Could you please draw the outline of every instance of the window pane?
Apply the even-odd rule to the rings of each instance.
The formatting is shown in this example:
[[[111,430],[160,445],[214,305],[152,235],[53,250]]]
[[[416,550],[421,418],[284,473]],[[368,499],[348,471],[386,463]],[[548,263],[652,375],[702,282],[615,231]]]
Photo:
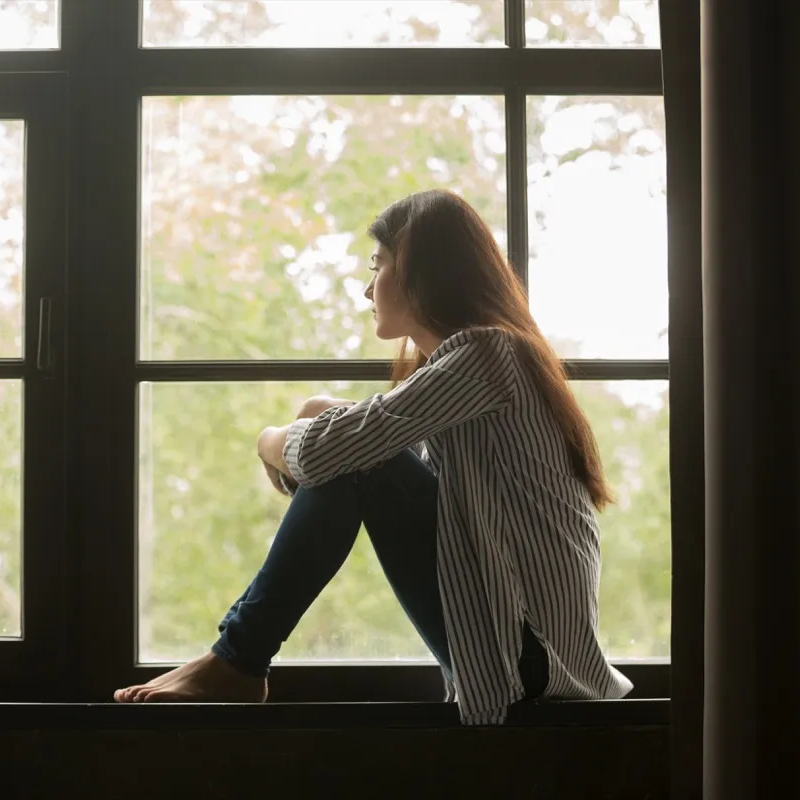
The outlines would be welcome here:
[[[365,289],[371,277],[369,257],[373,246],[365,231],[378,213],[393,202],[415,191],[444,185],[464,195],[486,219],[504,250],[506,233],[504,104],[502,98],[473,96],[392,96],[145,97],[143,113],[143,189],[140,300],[140,356],[145,359],[246,359],[391,358],[398,343],[376,340]]]
[[[504,46],[504,13],[503,0],[351,0],[143,0],[143,46],[148,47],[301,47],[448,46]]]
[[[617,498],[617,503],[608,507],[600,516],[603,561],[601,582],[600,615],[601,645],[612,658],[653,658],[670,656],[671,556],[668,381],[633,381],[599,382],[572,382],[572,387],[594,430],[607,478]]]
[[[142,662],[183,660],[205,651],[216,637],[216,624],[258,571],[290,501],[272,489],[255,454],[255,438],[264,425],[290,422],[304,398],[320,393],[357,400],[386,389],[386,383],[329,383],[144,384],[140,387],[139,656]],[[576,382],[573,387],[594,428],[608,478],[620,501],[601,516],[604,564],[601,591],[601,634],[604,647],[615,657],[669,656],[670,586],[670,532],[667,382]],[[345,566],[315,602],[281,652],[282,659],[430,659],[429,653],[402,611],[386,581],[363,529]]]
[[[21,633],[21,486],[22,464],[22,382],[18,380],[0,380],[0,441],[4,442],[0,454],[0,637],[19,637]]]
[[[526,42],[528,46],[649,47],[660,48],[660,26],[657,0],[525,0],[526,22]]]
[[[666,161],[663,97],[550,97],[538,96],[527,98],[528,141],[529,289],[531,310],[540,327],[562,357],[640,359],[667,358],[668,285],[667,276]]]
[[[57,49],[60,45],[60,0],[0,0],[0,50],[42,49]]]
[[[24,251],[24,201],[25,123],[20,120],[0,120],[0,358],[19,358],[22,354],[23,255]]]
[[[387,389],[387,383],[303,383],[268,383],[144,384],[140,385],[139,540],[139,661],[150,662],[188,659],[205,651],[216,638],[217,623],[258,571],[291,500],[273,489],[255,453],[255,439],[267,424],[283,424],[294,419],[302,400],[319,393],[356,400]],[[395,599],[362,528],[355,547],[341,571],[317,599],[280,653],[282,659],[429,659],[428,651]]]

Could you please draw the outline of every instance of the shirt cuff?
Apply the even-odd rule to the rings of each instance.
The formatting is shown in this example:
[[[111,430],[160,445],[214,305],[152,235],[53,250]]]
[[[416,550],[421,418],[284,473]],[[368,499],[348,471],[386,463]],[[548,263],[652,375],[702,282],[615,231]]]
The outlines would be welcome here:
[[[304,418],[291,423],[287,431],[285,445],[282,454],[291,475],[301,486],[309,483],[309,479],[303,471],[299,464],[303,443],[314,419]]]
[[[283,472],[279,472],[279,476],[280,482],[283,487],[286,491],[288,495],[293,497],[295,494],[299,484],[292,478],[287,476]]]

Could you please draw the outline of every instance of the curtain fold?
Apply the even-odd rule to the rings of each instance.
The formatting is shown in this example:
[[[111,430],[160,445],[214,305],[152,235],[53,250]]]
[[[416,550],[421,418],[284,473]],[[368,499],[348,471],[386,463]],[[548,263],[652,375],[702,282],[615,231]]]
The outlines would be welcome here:
[[[797,199],[798,169],[796,106],[798,99],[798,58],[789,49],[797,46],[797,2],[763,3],[758,0],[702,0],[701,13],[703,208],[702,212],[705,375],[706,561],[705,622],[704,799],[713,800],[800,797],[800,701],[798,675],[800,632],[800,561],[798,557],[800,474],[798,437],[800,348],[798,332],[800,255],[797,211],[790,220],[790,198]]]

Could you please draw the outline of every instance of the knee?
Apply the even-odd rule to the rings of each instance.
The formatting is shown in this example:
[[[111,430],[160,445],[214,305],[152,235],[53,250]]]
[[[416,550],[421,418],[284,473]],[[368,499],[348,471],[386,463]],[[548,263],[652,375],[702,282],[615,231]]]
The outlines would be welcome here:
[[[390,474],[399,472],[402,473],[408,468],[408,464],[415,455],[410,448],[406,448],[388,459],[383,460],[365,469],[354,472],[356,481],[361,481],[365,483],[374,478],[380,478]]]
[[[315,417],[319,414],[320,402],[323,399],[322,396],[314,396],[304,401],[298,410],[297,414],[297,418],[308,417]]]

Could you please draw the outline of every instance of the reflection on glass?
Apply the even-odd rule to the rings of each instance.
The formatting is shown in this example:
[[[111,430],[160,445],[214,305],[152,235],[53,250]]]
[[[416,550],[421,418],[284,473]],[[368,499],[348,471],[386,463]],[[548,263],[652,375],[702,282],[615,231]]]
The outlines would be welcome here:
[[[139,525],[139,659],[145,662],[184,660],[204,652],[216,637],[216,624],[258,571],[291,500],[272,489],[255,454],[255,437],[265,425],[290,423],[304,399],[319,393],[356,401],[387,389],[386,383],[323,383],[142,384],[140,388]],[[651,657],[669,654],[669,605],[670,535],[666,387],[665,382],[574,383],[574,388],[595,429],[607,473],[620,502],[602,515],[604,564],[601,607],[602,644],[616,657]],[[353,551],[338,575],[315,602],[281,652],[282,659],[430,659],[430,655],[391,592],[363,529]]]
[[[22,449],[22,380],[5,380],[0,382],[0,441],[4,444],[0,450],[0,638],[17,637],[21,636],[21,538],[22,528],[21,505]]]
[[[25,123],[20,120],[0,120],[0,358],[19,358],[22,354],[22,313],[24,270],[23,266],[24,248]]]
[[[373,244],[365,232],[376,215],[393,202],[419,190],[445,186],[463,195],[486,219],[504,250],[506,227],[504,102],[494,96],[371,96],[149,97],[144,99],[142,155],[142,233],[140,267],[140,354],[143,359],[245,359],[390,358],[396,354],[399,343],[376,340],[369,301],[362,295],[372,275],[368,270]]]
[[[0,50],[11,50],[34,49],[41,50],[58,49],[60,45],[60,0],[0,0]]]
[[[603,559],[600,600],[600,639],[605,652],[613,658],[665,658],[670,656],[671,551],[668,381],[575,381],[571,385],[595,432],[606,476],[618,500],[600,515]]]
[[[528,144],[529,280],[530,307],[535,319],[562,357],[625,359],[667,358],[668,307],[665,130],[662,97],[533,97],[527,100]]]
[[[525,0],[525,17],[526,45],[531,46],[643,47],[660,48],[660,31],[658,5],[657,0]]]
[[[368,47],[429,46],[504,46],[504,13],[503,0],[349,0],[143,0],[143,46],[148,47]]]

